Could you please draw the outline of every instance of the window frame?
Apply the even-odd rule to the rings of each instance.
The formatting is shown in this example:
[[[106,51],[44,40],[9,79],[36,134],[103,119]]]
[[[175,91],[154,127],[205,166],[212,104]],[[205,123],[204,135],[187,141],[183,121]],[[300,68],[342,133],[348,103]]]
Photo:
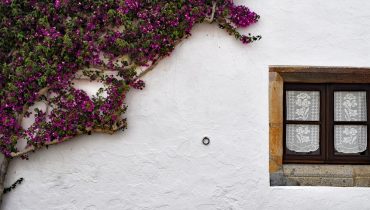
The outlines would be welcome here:
[[[329,100],[328,104],[334,106],[334,92],[337,91],[365,91],[366,93],[367,121],[334,121],[334,107],[331,110],[328,106],[326,111],[328,116],[327,129],[328,149],[328,155],[327,159],[332,162],[336,163],[353,164],[370,164],[370,137],[369,133],[370,129],[370,114],[369,103],[370,105],[369,95],[370,91],[369,86],[370,84],[350,84],[334,84],[330,85],[327,89],[329,98],[327,99]],[[334,125],[367,125],[367,151],[366,149],[367,154],[362,156],[358,155],[351,154],[343,155],[335,155],[334,142]]]
[[[283,90],[283,127],[283,155],[284,163],[320,163],[325,157],[325,152],[326,146],[324,142],[325,136],[323,135],[326,133],[321,131],[325,130],[325,123],[326,117],[322,110],[325,106],[325,102],[326,98],[324,88],[321,84],[311,84],[303,83],[305,84],[291,83],[285,83]],[[286,92],[288,91],[319,91],[320,95],[320,108],[319,121],[305,121],[291,120],[287,120],[287,113]],[[311,154],[310,155],[298,153],[294,154],[288,154],[286,143],[286,124],[299,124],[316,125],[320,125],[319,146],[319,155]]]
[[[369,133],[370,129],[370,112],[369,105],[370,99],[369,95],[370,91],[370,84],[364,83],[355,84],[351,83],[350,84],[342,83],[300,83],[284,82],[283,85],[283,151],[283,164],[296,163],[309,163],[332,164],[370,164],[370,137]],[[286,92],[289,91],[320,91],[320,117],[319,121],[309,121],[287,120],[287,107]],[[366,93],[367,121],[348,121],[334,122],[334,91],[365,91]],[[318,155],[313,154],[295,153],[290,152],[290,155],[286,146],[286,126],[289,124],[305,124],[309,125],[311,124],[320,126],[319,153]],[[362,155],[354,154],[345,154],[341,155],[335,154],[334,141],[334,125],[367,125],[367,145],[366,154]]]

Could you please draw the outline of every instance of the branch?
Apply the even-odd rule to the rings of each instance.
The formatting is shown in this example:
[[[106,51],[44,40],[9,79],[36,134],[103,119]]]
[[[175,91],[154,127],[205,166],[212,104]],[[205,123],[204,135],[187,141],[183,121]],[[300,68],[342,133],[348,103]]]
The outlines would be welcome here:
[[[95,69],[92,71],[105,72],[114,72],[117,70],[108,68],[106,66],[102,65],[90,65],[87,69],[83,69],[86,71],[88,69]],[[134,64],[128,64],[130,65],[119,67],[122,68],[123,70],[127,69],[137,66]]]
[[[115,124],[112,129],[94,128],[87,128],[85,132],[79,131],[77,131],[77,135],[65,137],[61,139],[48,142],[44,143],[42,146],[38,146],[30,145],[23,150],[24,151],[16,152],[12,152],[10,157],[14,158],[19,157],[25,155],[30,152],[36,151],[44,146],[48,146],[64,142],[81,135],[93,133],[103,133],[112,135],[113,134],[122,128],[122,127],[118,126]],[[38,98],[43,95],[48,94],[49,87],[45,87],[38,92]],[[25,105],[23,109],[24,110],[25,110],[22,114],[23,116],[26,111],[27,111],[29,107]],[[48,113],[49,104],[47,107],[46,113]],[[21,123],[21,121],[23,117],[19,119]]]
[[[19,51],[14,49],[9,52],[7,57],[13,56]]]
[[[49,141],[51,142],[47,142],[42,146],[48,146],[53,145],[64,142],[76,137],[84,134],[88,134],[90,132],[99,133],[103,133],[112,135],[113,134],[120,129],[118,126],[117,128],[111,129],[103,129],[99,128],[88,130],[88,132],[78,132],[78,134],[74,136],[70,136],[63,138],[59,140]],[[41,147],[35,147],[33,144],[22,151],[16,153],[14,152],[11,153],[11,157],[13,158],[22,156],[30,152],[33,152],[43,147],[39,146]]]
[[[26,112],[28,111],[29,107],[26,103],[23,107],[22,113],[19,115],[18,120],[18,124],[21,125],[23,119]],[[43,88],[38,92],[36,100],[40,98],[42,96],[48,93],[49,87],[45,87]]]
[[[152,70],[158,65],[159,61],[160,61],[166,57],[164,56],[159,56],[152,64],[152,65],[143,71],[138,75],[138,78],[141,78],[142,77],[147,73]],[[181,39],[176,41],[173,46],[175,49],[176,45],[177,45],[183,40],[189,37],[186,36],[182,38]]]
[[[163,59],[163,57],[159,57],[156,61],[153,62],[151,66],[146,69],[139,74],[138,77],[139,78],[143,77],[145,74],[154,69],[157,65],[159,61]]]
[[[212,23],[214,21],[214,17],[216,10],[216,2],[213,2],[212,11],[211,17],[210,18],[206,17],[205,20],[206,21],[210,23]]]

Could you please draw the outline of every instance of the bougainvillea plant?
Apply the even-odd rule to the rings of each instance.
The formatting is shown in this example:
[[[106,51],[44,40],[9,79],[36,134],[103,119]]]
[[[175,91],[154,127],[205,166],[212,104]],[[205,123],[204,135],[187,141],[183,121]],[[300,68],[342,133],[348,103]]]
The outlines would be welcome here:
[[[63,142],[79,135],[97,132],[110,133],[125,129],[127,125],[124,115],[126,110],[125,95],[131,88],[140,89],[144,88],[144,82],[139,78],[145,73],[153,68],[158,61],[171,54],[177,43],[190,36],[193,25],[204,22],[214,23],[245,44],[258,40],[261,36],[241,35],[236,28],[245,27],[258,21],[259,16],[244,6],[236,6],[232,0],[62,0],[0,0],[0,150],[7,157],[19,157],[27,158],[26,154],[44,146]],[[75,87],[74,82],[79,79],[101,82],[104,86],[92,98],[84,91]],[[35,118],[33,124],[25,129],[21,122],[32,116]],[[17,149],[17,143],[21,140],[26,141],[28,145],[23,149]],[[46,109],[32,108],[37,103],[47,104]]]

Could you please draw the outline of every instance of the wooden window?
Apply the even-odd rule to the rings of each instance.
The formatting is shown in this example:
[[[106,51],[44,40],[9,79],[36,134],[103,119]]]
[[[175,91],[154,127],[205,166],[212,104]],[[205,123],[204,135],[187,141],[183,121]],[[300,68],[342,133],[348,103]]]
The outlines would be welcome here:
[[[370,164],[369,137],[369,108],[368,110],[370,88],[370,84],[340,84],[330,83],[326,84],[320,83],[316,84],[298,83],[284,83],[283,102],[283,163],[315,163]]]

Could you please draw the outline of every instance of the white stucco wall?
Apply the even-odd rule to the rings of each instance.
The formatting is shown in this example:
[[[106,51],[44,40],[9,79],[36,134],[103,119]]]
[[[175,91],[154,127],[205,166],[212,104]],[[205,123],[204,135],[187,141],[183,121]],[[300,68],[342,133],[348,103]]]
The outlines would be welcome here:
[[[243,46],[215,25],[202,25],[195,28],[192,37],[181,44],[170,58],[164,59],[155,70],[144,77],[148,88],[142,91],[132,91],[127,100],[129,129],[113,136],[101,135],[86,136],[32,154],[29,161],[13,160],[10,165],[6,185],[10,184],[20,177],[24,177],[26,181],[13,192],[4,196],[3,210],[74,210],[115,209],[145,210],[159,209],[163,210],[264,209],[370,209],[370,188],[296,187],[270,187],[268,168],[268,65],[313,65],[370,66],[370,1],[366,0],[278,0],[250,0],[237,2],[247,4],[261,15],[261,21],[248,30],[264,35],[262,40],[249,46]],[[201,141],[204,136],[209,136],[212,143],[208,146],[202,146]]]

